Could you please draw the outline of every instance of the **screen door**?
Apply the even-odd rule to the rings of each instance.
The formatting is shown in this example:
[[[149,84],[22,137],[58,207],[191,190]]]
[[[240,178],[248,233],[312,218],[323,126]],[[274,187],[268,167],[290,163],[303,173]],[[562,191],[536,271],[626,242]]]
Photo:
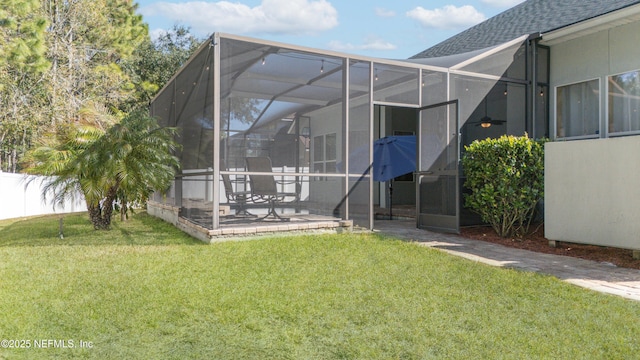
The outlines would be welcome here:
[[[460,202],[459,169],[459,155],[458,100],[421,108],[419,114],[418,159],[417,167],[416,196],[418,212],[417,227],[435,231],[459,233]]]

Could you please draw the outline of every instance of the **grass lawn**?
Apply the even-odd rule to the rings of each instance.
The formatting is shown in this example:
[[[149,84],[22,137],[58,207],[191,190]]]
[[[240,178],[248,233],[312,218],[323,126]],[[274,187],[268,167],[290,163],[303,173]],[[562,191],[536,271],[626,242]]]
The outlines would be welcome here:
[[[111,232],[94,232],[84,214],[65,216],[65,240],[58,239],[58,217],[46,217],[17,221],[0,221],[0,339],[31,341],[31,349],[0,348],[0,358],[193,359],[384,359],[395,358],[560,359],[615,359],[636,358],[640,352],[640,303],[584,290],[548,276],[486,266],[417,245],[370,234],[356,234],[273,237],[251,241],[204,245],[158,220],[141,213],[127,223],[116,222]],[[74,348],[34,348],[34,340],[72,340]],[[80,341],[93,343],[91,348],[80,348]]]

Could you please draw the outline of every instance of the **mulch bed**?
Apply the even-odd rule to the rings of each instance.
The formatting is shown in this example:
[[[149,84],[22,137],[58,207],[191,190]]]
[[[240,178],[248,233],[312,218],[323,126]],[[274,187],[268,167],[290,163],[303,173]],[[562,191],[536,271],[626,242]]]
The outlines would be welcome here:
[[[531,233],[523,238],[500,238],[490,226],[485,226],[463,227],[461,230],[461,236],[472,239],[490,242],[516,248],[551,254],[570,256],[600,262],[609,263],[620,267],[636,269],[640,269],[640,260],[633,259],[632,250],[623,249],[608,247],[561,242],[556,242],[556,248],[549,246],[549,242],[544,236],[544,226],[533,224],[530,229]]]

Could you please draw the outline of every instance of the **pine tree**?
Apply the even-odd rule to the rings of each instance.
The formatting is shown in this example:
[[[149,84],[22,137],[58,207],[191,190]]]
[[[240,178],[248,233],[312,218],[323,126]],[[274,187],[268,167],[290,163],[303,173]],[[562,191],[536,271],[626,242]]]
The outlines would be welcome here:
[[[120,63],[130,57],[135,49],[148,37],[148,30],[141,17],[135,13],[137,5],[128,0],[81,0],[75,1],[43,0],[43,8],[51,24],[47,38],[49,54],[52,64],[48,79],[51,84],[50,102],[51,106],[50,117],[52,123],[73,121],[78,118],[78,112],[89,102],[99,102],[111,111],[115,110],[132,95],[134,86],[128,76],[122,70]]]
[[[31,143],[32,138],[38,134],[42,116],[41,110],[46,89],[43,80],[43,75],[48,69],[50,64],[46,58],[45,35],[47,23],[40,10],[40,2],[36,0],[0,0],[0,171],[17,172],[19,157],[28,147]]]

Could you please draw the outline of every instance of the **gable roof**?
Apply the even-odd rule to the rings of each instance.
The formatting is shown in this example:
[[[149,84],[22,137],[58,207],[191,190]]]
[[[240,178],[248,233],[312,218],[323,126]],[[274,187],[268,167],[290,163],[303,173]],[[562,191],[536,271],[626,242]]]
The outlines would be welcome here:
[[[538,33],[544,33],[571,25],[640,3],[640,0],[528,0],[460,33],[426,50],[411,57],[411,59],[447,56],[472,51],[497,45],[508,41],[520,36]]]

